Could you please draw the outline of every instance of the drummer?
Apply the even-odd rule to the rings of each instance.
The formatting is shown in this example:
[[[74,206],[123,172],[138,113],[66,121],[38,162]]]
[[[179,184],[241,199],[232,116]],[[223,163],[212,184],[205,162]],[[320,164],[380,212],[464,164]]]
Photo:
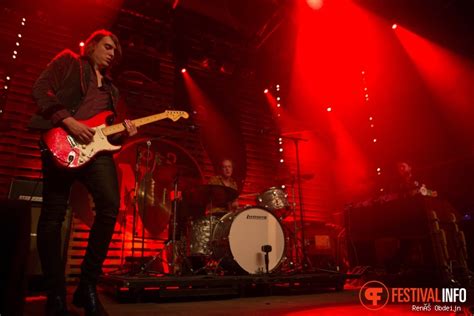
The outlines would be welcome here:
[[[233,164],[232,160],[226,158],[226,159],[221,160],[220,165],[219,175],[216,175],[210,178],[208,184],[215,185],[219,185],[231,188],[237,191],[238,187],[237,183],[232,176],[233,172]],[[212,213],[226,213],[230,211],[235,211],[238,207],[238,203],[237,198],[226,205],[216,205],[211,209]]]

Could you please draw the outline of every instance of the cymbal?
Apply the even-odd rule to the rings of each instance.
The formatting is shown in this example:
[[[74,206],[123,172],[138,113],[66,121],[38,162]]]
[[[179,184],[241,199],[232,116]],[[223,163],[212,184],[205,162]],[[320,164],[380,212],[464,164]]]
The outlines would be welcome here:
[[[228,203],[234,200],[238,197],[238,191],[227,186],[207,184],[198,186],[190,190],[189,194],[192,204],[197,205],[206,205],[211,202],[215,206],[224,206]]]
[[[295,174],[291,174],[289,175],[278,177],[275,180],[278,182],[292,182],[297,180],[297,175]],[[303,174],[301,175],[301,179],[302,181],[306,181],[310,180],[314,178],[314,174],[312,173],[306,173],[308,174]]]

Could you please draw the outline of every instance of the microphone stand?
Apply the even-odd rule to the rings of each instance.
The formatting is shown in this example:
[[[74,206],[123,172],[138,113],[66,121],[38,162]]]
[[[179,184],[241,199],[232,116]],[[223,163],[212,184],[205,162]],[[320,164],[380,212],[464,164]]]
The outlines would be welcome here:
[[[141,156],[140,149],[140,145],[137,145],[136,150],[135,176],[135,184],[133,202],[133,211],[132,234],[132,239],[131,260],[135,259],[134,258],[135,252],[135,240],[137,232],[136,229],[137,219],[138,207],[139,199],[138,201],[139,185],[139,169]],[[132,260],[132,264],[133,266],[133,262]]]
[[[147,199],[148,191],[147,178],[149,171],[150,149],[151,145],[151,141],[149,139],[146,143],[147,146],[146,161],[145,173],[143,181],[144,181],[142,208],[143,209],[142,214],[143,212],[142,221],[142,228],[141,253],[141,265],[144,261],[145,237],[145,227],[146,219]],[[149,177],[150,175],[150,180],[148,181],[152,181],[152,176],[150,171]]]
[[[299,199],[300,209],[301,240],[302,262],[303,271],[308,265],[308,260],[306,252],[305,241],[304,217],[303,196],[302,192],[301,171],[300,163],[299,148],[299,141],[307,141],[309,140],[298,137],[282,136],[282,138],[291,140],[295,143],[296,165],[297,170],[296,177],[298,188]]]
[[[171,269],[173,276],[176,272],[175,270],[176,262],[176,250],[177,218],[177,213],[178,209],[177,207],[178,201],[179,195],[178,197],[179,191],[178,192],[179,174],[179,170],[176,174],[174,181],[174,185],[173,204],[173,223],[172,240],[171,255],[172,259],[170,263],[171,267]]]

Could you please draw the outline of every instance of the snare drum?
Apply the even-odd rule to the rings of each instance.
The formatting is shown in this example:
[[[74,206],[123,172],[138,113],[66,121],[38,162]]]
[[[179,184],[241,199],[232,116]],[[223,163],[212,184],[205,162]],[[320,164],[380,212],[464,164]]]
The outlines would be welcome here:
[[[262,250],[262,246],[270,245],[272,250],[268,253],[269,259],[268,268],[269,272],[275,271],[280,265],[283,260],[285,248],[285,241],[283,229],[278,219],[271,213],[264,209],[253,207],[234,213],[228,213],[221,218],[214,229],[212,241],[213,249],[213,255],[216,260],[220,260],[222,267],[230,271],[235,272],[245,271],[250,274],[266,273],[265,260],[265,254]]]
[[[281,189],[276,187],[271,187],[262,193],[257,196],[257,205],[261,207],[265,208],[273,212],[280,218],[284,218],[285,212],[289,205],[287,198],[287,194]]]

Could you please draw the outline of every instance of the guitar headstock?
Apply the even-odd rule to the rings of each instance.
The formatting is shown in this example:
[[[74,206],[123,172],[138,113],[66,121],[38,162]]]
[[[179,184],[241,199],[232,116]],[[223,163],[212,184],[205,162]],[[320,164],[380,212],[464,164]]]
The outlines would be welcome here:
[[[166,110],[165,113],[167,117],[174,121],[176,121],[181,118],[187,119],[188,117],[189,119],[189,115],[187,112],[183,111]]]

